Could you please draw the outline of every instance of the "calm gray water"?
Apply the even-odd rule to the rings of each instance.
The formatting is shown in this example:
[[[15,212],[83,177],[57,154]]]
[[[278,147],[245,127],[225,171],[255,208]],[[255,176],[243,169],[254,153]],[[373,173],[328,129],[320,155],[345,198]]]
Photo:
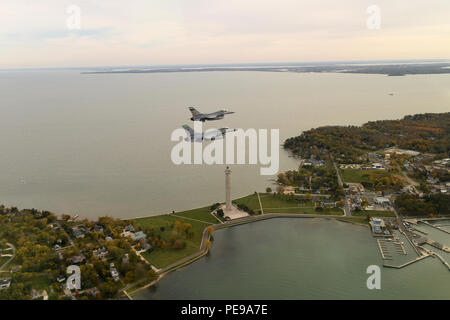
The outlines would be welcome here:
[[[429,75],[398,77],[379,75],[269,73],[257,72],[214,72],[208,73],[83,75],[76,71],[30,71],[0,72],[0,203],[22,207],[32,207],[94,218],[106,214],[118,217],[134,217],[197,207],[223,200],[224,192],[223,166],[176,166],[170,161],[171,131],[185,123],[190,124],[187,106],[194,105],[206,113],[224,107],[237,112],[223,120],[207,125],[240,128],[280,128],[280,141],[316,126],[353,124],[358,125],[370,120],[400,118],[407,114],[449,111],[450,93],[450,75]],[[317,220],[271,220],[217,232],[210,256],[164,278],[157,288],[141,293],[141,298],[277,298],[450,298],[448,273],[440,263],[429,259],[400,271],[382,269],[382,292],[375,292],[365,289],[366,269],[369,264],[382,264],[376,244],[366,229],[342,223]],[[235,166],[232,175],[232,197],[242,196],[270,185],[269,177],[259,175],[259,166]],[[297,162],[282,151],[280,170],[296,168]]]
[[[208,256],[182,269],[168,275],[155,286],[139,293],[136,299],[450,299],[450,281],[449,272],[438,259],[428,258],[400,270],[383,268],[382,261],[376,242],[366,228],[346,223],[321,219],[273,219],[222,230],[215,232],[213,245]],[[381,290],[369,290],[366,286],[367,277],[366,270],[369,265],[377,265],[381,267]]]
[[[223,200],[223,166],[175,166],[170,160],[170,151],[175,143],[170,141],[171,131],[185,123],[191,124],[187,106],[194,105],[206,112],[225,107],[236,112],[223,120],[207,125],[240,128],[280,128],[280,142],[311,127],[334,124],[361,124],[369,120],[399,118],[407,114],[448,111],[450,99],[450,75],[428,75],[397,77],[378,75],[271,73],[265,72],[235,72],[83,75],[73,70],[52,71],[0,71],[0,203],[22,207],[31,207],[92,217],[108,214],[118,217],[131,217],[155,214],[197,207]],[[247,166],[233,166],[232,197],[242,196],[269,186],[268,176],[259,176],[259,165]],[[297,163],[282,152],[280,170],[295,168]]]

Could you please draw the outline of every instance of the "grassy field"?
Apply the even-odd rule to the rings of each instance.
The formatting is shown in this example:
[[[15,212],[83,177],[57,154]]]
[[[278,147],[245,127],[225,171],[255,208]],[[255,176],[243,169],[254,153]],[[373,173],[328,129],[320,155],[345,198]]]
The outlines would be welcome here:
[[[263,209],[268,208],[273,208],[294,207],[299,207],[300,205],[299,201],[295,200],[287,200],[277,197],[272,194],[260,194],[261,201],[262,203]]]
[[[235,203],[245,205],[249,208],[255,211],[258,210],[260,210],[260,207],[257,195],[255,194],[251,194],[251,195],[241,198],[232,201]]]
[[[176,221],[191,223],[194,234],[191,239],[186,239],[186,247],[182,249],[177,249],[167,248],[163,249],[159,248],[155,248],[150,252],[143,253],[143,256],[152,264],[159,268],[163,268],[185,257],[198,251],[200,246],[203,233],[203,231],[210,223],[194,221],[168,215],[160,215],[162,216],[157,216],[145,218],[141,218],[134,220],[135,225],[143,227],[149,226],[158,231],[162,238],[167,241],[169,240],[171,232],[169,226]],[[199,212],[192,213],[191,209],[189,217],[199,217]],[[165,227],[164,231],[161,231],[161,227]]]
[[[11,257],[0,257],[0,267],[4,265],[3,264],[7,262],[10,258]]]
[[[175,215],[180,216],[186,217],[187,218],[199,220],[210,223],[215,224],[219,222],[216,218],[211,215],[210,205],[206,207],[179,212],[175,212]]]
[[[368,213],[369,214],[373,217],[395,217],[395,213],[392,211],[383,211],[371,210],[367,210],[365,211],[352,211],[352,215],[355,216],[357,216],[366,217]]]
[[[48,276],[44,275],[39,275],[31,278],[29,281],[31,283],[31,287],[36,290],[47,290],[48,293],[50,293],[49,290],[51,283],[51,281]]]
[[[342,178],[344,182],[351,183],[355,183],[370,182],[368,177],[372,174],[377,177],[383,177],[390,176],[390,172],[389,172],[385,170],[376,170],[378,169],[370,170],[369,170],[347,169],[342,169],[341,172]]]
[[[186,239],[186,248],[180,249],[164,248],[166,249],[155,248],[150,252],[143,253],[143,256],[152,264],[158,268],[163,268],[177,261],[198,251],[200,246],[204,229],[210,225],[220,222],[210,214],[210,206],[181,212],[176,212],[175,216],[171,214],[134,219],[135,225],[142,227],[152,227],[167,243],[170,238],[171,232],[170,226],[177,220],[184,223],[190,223],[194,232],[194,236],[190,239]],[[296,200],[285,199],[269,194],[261,193],[260,196],[263,207],[265,213],[297,213],[304,214],[343,215],[343,211],[339,208],[325,209],[320,212],[315,211],[312,202],[306,203],[300,203]],[[232,201],[236,204],[243,204],[256,212],[260,211],[260,207],[257,194],[252,194]]]
[[[297,208],[282,208],[268,209],[264,209],[264,213],[282,213],[303,214],[313,214],[332,215],[344,215],[343,210],[336,208],[325,209],[322,211],[315,211],[315,208],[307,207],[299,207]]]
[[[336,215],[343,214],[342,210],[338,208],[326,209],[320,212],[315,211],[314,203],[310,202],[306,203],[300,203],[299,201],[295,200],[284,199],[280,197],[265,193],[260,193],[260,198],[264,213],[282,213],[305,214],[313,214]],[[254,210],[259,210],[260,207],[257,195],[253,194],[236,200],[234,202],[247,205],[250,208]]]

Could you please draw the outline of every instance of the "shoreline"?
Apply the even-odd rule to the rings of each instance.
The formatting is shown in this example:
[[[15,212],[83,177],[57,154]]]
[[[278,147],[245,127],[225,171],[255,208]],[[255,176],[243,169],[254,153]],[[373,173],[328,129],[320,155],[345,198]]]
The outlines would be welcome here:
[[[220,224],[211,225],[204,228],[202,240],[199,251],[172,264],[164,268],[160,269],[158,278],[150,283],[131,291],[127,291],[127,294],[132,297],[141,291],[150,287],[156,284],[167,275],[174,271],[176,271],[198,260],[206,255],[209,251],[209,247],[206,246],[206,241],[210,241],[210,238],[214,231],[218,230],[266,220],[278,218],[303,218],[314,219],[316,218],[332,220],[353,224],[359,226],[371,229],[369,225],[363,224],[351,220],[339,219],[341,218],[345,218],[345,215],[341,216],[322,215],[300,214],[269,213],[261,215],[248,217],[235,220],[233,220]],[[209,228],[213,228],[213,232],[208,232]]]

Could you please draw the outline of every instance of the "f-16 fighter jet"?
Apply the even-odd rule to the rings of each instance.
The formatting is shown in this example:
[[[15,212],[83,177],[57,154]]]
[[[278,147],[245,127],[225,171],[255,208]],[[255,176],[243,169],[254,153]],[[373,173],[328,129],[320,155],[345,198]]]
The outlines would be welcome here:
[[[222,139],[227,133],[236,131],[236,129],[225,128],[215,129],[211,129],[207,130],[204,132],[195,132],[192,128],[187,125],[182,125],[183,129],[187,132],[188,136],[188,137],[185,138],[185,141],[198,142],[208,141],[212,141]]]
[[[192,113],[192,117],[190,119],[193,121],[203,121],[201,122],[216,120],[220,120],[224,118],[224,115],[228,114],[232,114],[235,112],[231,112],[226,110],[220,110],[212,113],[206,114],[201,113],[193,107],[189,107],[190,112]]]

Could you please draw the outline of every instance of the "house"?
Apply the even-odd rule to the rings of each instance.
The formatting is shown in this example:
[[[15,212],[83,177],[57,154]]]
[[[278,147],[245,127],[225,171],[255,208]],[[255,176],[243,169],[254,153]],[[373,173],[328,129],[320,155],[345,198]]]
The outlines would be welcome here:
[[[94,227],[94,231],[98,233],[103,232],[104,229],[103,228],[101,225],[95,225]]]
[[[369,224],[370,224],[372,228],[372,232],[376,234],[382,234],[383,232],[383,230],[382,230],[385,226],[384,220],[377,218],[371,218]]]
[[[41,291],[38,291],[34,289],[32,289],[30,294],[32,298],[32,300],[34,300],[42,298],[44,300],[48,300],[48,295],[46,291],[45,290]]]
[[[384,169],[384,165],[381,163],[372,163],[372,165],[371,165],[373,169]]]
[[[113,238],[110,236],[106,236],[105,239],[107,242],[112,241],[113,241]]]
[[[147,238],[146,234],[142,231],[138,231],[138,232],[134,234],[133,239],[133,241],[139,241]]]
[[[141,252],[145,252],[152,249],[152,246],[148,243],[147,239],[144,239],[140,241],[138,245],[139,249],[140,250],[137,252],[143,253]]]
[[[130,224],[131,225],[128,225],[125,227],[123,231],[126,232],[134,232],[135,230],[134,226]]]
[[[324,201],[321,202],[321,207],[324,208],[335,208],[336,206],[336,202]]]
[[[439,183],[439,179],[431,177],[428,177],[426,181],[427,183],[431,184],[435,184]]]
[[[114,263],[111,263],[110,266],[110,272],[112,277],[115,282],[117,282],[121,279],[119,277],[119,273],[118,273],[116,268],[115,267]]]
[[[379,205],[390,205],[390,200],[388,198],[384,197],[376,197],[375,199],[374,197],[374,202]]]
[[[11,278],[7,278],[9,279],[0,279],[0,290],[4,289],[8,289],[10,286],[11,282]]]
[[[102,260],[106,258],[109,253],[108,250],[104,247],[96,249],[93,250],[93,255],[97,257],[100,260]]]
[[[83,291],[83,292],[92,296],[97,296],[101,293],[100,292],[97,287],[92,287],[94,288],[90,288]]]
[[[70,258],[69,259],[72,263],[77,264],[82,262],[85,261],[86,257],[82,254],[80,254],[76,256],[73,256]]]
[[[74,227],[72,228],[72,232],[74,236],[74,237],[79,238],[84,238],[84,233],[82,229],[78,227]]]
[[[125,231],[121,233],[121,236],[124,237],[133,238],[135,235],[133,232]]]

